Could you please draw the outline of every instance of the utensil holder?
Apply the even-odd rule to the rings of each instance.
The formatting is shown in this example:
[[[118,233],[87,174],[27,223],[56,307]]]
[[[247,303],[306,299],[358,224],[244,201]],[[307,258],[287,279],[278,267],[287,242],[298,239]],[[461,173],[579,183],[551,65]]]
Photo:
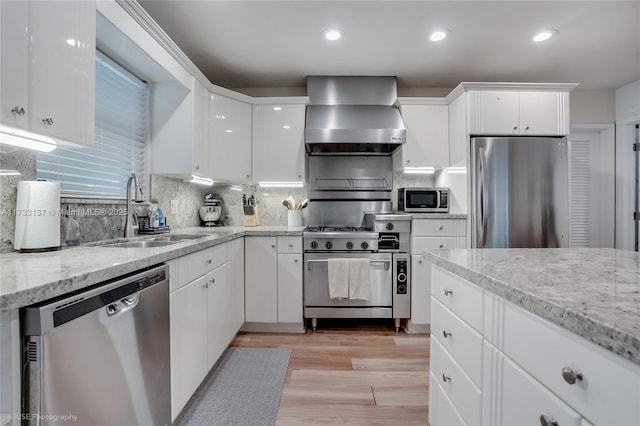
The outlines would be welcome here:
[[[302,225],[302,210],[288,210],[288,226],[291,227],[301,227]]]

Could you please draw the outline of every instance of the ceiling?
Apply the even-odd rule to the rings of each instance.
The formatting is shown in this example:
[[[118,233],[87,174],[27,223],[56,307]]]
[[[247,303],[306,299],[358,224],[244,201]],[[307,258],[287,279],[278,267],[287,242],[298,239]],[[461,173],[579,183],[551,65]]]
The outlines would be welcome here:
[[[462,81],[498,81],[580,83],[579,90],[612,90],[640,78],[640,1],[304,1],[229,1],[143,0],[138,1],[212,83],[232,89],[304,87],[307,75],[397,75],[399,89],[428,88],[452,88]],[[558,30],[554,38],[542,43],[535,43],[530,39],[537,31],[550,28]],[[439,43],[429,41],[428,34],[437,27],[450,30],[450,37]],[[322,37],[323,30],[336,27],[343,32],[343,39],[330,43]]]

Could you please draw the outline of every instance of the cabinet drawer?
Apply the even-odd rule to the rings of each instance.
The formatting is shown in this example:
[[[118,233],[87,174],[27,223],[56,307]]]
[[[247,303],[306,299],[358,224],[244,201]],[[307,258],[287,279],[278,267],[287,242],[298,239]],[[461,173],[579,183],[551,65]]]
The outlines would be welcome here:
[[[197,253],[200,257],[201,261],[204,265],[206,272],[209,272],[217,268],[225,263],[229,262],[229,243],[225,243],[209,248]]]
[[[456,248],[456,237],[413,237],[412,242],[411,253],[420,254],[423,250],[440,249],[447,249]]]
[[[640,367],[633,363],[581,337],[530,313],[510,303],[506,303],[504,314],[504,352],[525,370],[594,424],[636,425],[640,424]],[[563,379],[562,369],[566,367],[581,373],[583,378],[572,385]]]
[[[413,219],[412,226],[413,236],[454,236],[455,234],[456,226],[455,228],[456,221],[452,219]]]
[[[430,373],[429,378],[429,425],[465,426],[464,422],[450,400],[444,392],[437,379],[433,373]]]
[[[435,298],[431,298],[432,306],[432,315],[431,332],[432,338],[438,341],[457,362],[460,366],[470,377],[479,388],[481,386],[482,368],[482,336],[465,323],[458,317],[440,303]]]
[[[481,414],[481,392],[474,384],[472,380],[466,375],[462,369],[442,347],[436,340],[431,342],[431,347],[435,349],[437,361],[434,365],[438,369],[431,371],[446,394],[457,409],[465,423],[470,424],[477,424]]]
[[[302,238],[298,236],[277,236],[278,254],[284,254],[288,253],[293,254],[297,254],[302,253]]]
[[[477,286],[439,267],[433,265],[432,270],[432,295],[465,322],[477,331],[482,333],[483,317],[483,291]]]
[[[508,359],[504,358],[502,381],[502,399],[499,405],[501,409],[500,424],[507,426],[523,424],[538,424],[542,416],[563,426],[582,426],[582,416],[573,410],[566,404],[532,377],[518,367]]]

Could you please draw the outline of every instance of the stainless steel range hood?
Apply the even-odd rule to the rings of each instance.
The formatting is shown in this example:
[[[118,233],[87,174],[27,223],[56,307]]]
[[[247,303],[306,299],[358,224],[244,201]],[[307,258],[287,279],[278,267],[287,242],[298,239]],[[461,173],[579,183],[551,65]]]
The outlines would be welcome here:
[[[310,155],[336,155],[357,153],[361,155],[390,155],[404,144],[406,137],[406,130],[398,108],[395,104],[397,99],[396,77],[361,77],[341,76],[337,77],[311,76],[307,78],[307,91],[310,101],[306,111],[305,137],[306,149]]]

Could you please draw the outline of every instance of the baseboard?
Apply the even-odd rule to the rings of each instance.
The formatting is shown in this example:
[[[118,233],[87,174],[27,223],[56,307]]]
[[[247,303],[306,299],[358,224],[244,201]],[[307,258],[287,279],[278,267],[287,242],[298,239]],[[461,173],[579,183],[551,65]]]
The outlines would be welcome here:
[[[303,323],[272,323],[250,322],[245,322],[239,331],[250,332],[271,332],[294,333],[305,333],[305,328]]]
[[[407,334],[430,334],[430,330],[431,328],[430,324],[416,324],[411,322],[411,320],[407,320],[406,329],[405,329]]]

